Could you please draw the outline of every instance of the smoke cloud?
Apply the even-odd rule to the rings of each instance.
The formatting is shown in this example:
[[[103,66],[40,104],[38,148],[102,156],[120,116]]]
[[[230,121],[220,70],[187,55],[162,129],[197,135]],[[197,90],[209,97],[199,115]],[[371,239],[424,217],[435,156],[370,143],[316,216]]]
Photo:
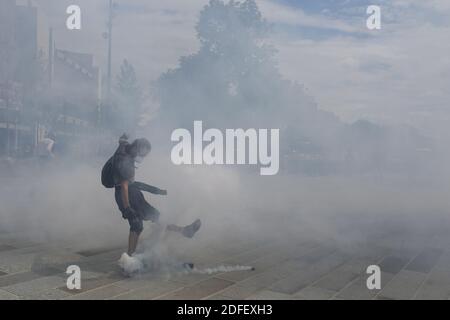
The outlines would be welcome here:
[[[316,99],[303,85],[287,79],[278,66],[278,56],[273,45],[271,26],[258,9],[258,2],[196,1],[191,6],[182,0],[148,5],[146,1],[133,0],[119,5],[114,36],[118,46],[113,63],[115,72],[119,72],[120,62],[126,58],[133,63],[144,99],[139,113],[141,125],[136,127],[132,137],[146,137],[152,142],[152,153],[138,166],[136,179],[168,190],[168,196],[146,195],[148,201],[160,211],[162,223],[188,224],[200,217],[203,226],[193,240],[166,239],[150,223],[146,224],[138,257],[140,263],[130,268],[154,270],[167,268],[168,272],[185,272],[180,266],[187,260],[182,253],[185,248],[201,247],[234,239],[287,242],[297,239],[332,242],[344,250],[357,250],[386,233],[393,232],[432,237],[437,232],[445,232],[449,224],[450,171],[447,164],[450,158],[442,132],[423,131],[411,124],[373,122],[363,119],[353,122],[346,122],[317,102],[329,99]],[[16,234],[37,241],[59,243],[71,248],[127,247],[128,225],[118,210],[112,190],[105,189],[100,182],[100,169],[117,146],[118,134],[122,126],[104,129],[101,139],[69,144],[54,160],[42,165],[36,159],[2,160],[0,171],[2,184],[0,188],[0,232]],[[257,167],[249,165],[174,165],[169,155],[173,146],[170,135],[177,128],[191,128],[196,120],[203,121],[205,128],[271,128],[280,129],[280,170],[276,176],[260,176]],[[83,32],[73,37],[60,27],[60,1],[43,1],[41,7],[54,25],[58,45],[71,50],[93,52],[100,58],[98,64],[104,65],[104,46],[92,37],[103,32],[103,21],[91,17],[105,17],[106,5],[79,0],[85,19]],[[251,270],[251,266],[229,265],[209,265],[197,267],[187,272],[206,274],[239,270]],[[136,15],[134,22],[127,26],[125,17]],[[407,95],[401,90],[399,100],[408,103]]]

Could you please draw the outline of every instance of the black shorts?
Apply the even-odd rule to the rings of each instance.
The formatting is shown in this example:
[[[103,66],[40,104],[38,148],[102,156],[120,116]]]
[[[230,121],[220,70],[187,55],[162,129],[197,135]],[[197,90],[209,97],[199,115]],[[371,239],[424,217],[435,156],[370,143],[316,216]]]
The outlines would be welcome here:
[[[121,190],[121,186],[116,186],[115,191],[115,199],[120,211],[121,211],[123,216],[128,220],[130,227],[130,231],[137,232],[141,232],[143,229],[143,221],[149,220],[153,222],[158,222],[160,214],[158,210],[152,206],[146,201],[142,192],[132,183],[130,183],[128,189],[129,196],[129,200],[131,208],[135,210],[136,215],[132,217],[125,217],[125,210],[122,199]]]

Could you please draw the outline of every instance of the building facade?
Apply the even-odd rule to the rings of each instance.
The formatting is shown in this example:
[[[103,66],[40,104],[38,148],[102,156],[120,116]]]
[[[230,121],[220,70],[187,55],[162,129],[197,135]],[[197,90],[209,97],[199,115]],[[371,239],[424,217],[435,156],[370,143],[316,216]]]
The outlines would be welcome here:
[[[52,31],[37,1],[9,0],[0,0],[0,156],[19,157],[33,154],[33,150],[38,142],[47,132],[52,131],[58,138],[60,145],[74,144],[96,133],[101,95],[100,69],[94,64],[94,55],[56,48],[57,40],[53,39]]]

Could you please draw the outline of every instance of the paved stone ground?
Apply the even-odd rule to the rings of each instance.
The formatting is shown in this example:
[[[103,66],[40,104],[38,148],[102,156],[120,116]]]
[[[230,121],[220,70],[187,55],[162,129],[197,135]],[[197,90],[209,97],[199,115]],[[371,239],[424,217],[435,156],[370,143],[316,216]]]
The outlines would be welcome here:
[[[421,299],[450,299],[450,240],[445,231],[431,235],[411,234],[407,236],[397,232],[386,231],[358,244],[343,245],[331,240],[312,241],[299,238],[265,243],[249,239],[232,239],[191,248],[186,254],[200,267],[211,267],[219,265],[250,265],[255,267],[255,271],[242,271],[210,274],[180,274],[148,273],[132,278],[126,278],[122,276],[116,262],[124,248],[99,248],[75,252],[62,244],[34,243],[16,234],[0,234],[0,299],[224,299]],[[72,264],[78,264],[82,271],[82,289],[73,291],[66,288],[66,267]],[[378,264],[382,271],[382,290],[367,290],[365,269],[372,264]]]

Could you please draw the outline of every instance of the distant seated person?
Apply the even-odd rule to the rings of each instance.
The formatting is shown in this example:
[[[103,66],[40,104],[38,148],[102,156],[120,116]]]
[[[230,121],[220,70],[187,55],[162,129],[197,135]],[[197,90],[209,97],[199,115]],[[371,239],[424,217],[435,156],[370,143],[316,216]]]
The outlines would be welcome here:
[[[44,161],[49,160],[55,157],[54,154],[55,137],[53,133],[48,133],[46,137],[39,141],[37,146],[36,153],[39,158],[39,159]]]

